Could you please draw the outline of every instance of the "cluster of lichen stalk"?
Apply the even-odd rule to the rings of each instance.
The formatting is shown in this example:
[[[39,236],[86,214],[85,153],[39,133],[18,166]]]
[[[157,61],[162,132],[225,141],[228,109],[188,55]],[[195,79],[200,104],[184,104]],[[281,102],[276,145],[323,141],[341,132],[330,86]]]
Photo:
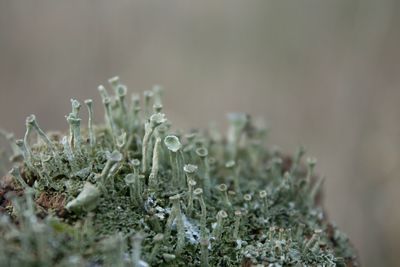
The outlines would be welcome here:
[[[171,124],[163,112],[161,99],[162,91],[159,86],[145,92],[141,102],[140,95],[132,94],[131,105],[127,104],[127,89],[116,76],[108,81],[115,94],[110,95],[104,86],[98,87],[105,110],[105,124],[94,125],[92,100],[84,101],[88,114],[87,126],[82,128],[81,103],[72,99],[72,111],[66,118],[70,131],[64,136],[57,134],[47,134],[40,127],[34,115],[27,117],[25,137],[20,140],[13,140],[15,166],[11,172],[17,186],[24,190],[24,197],[9,196],[13,204],[8,211],[11,216],[1,215],[0,232],[8,234],[0,238],[0,264],[32,266],[175,266],[257,266],[332,266],[343,265],[354,256],[345,236],[326,222],[323,211],[315,202],[323,180],[314,175],[315,159],[308,158],[305,165],[302,160],[305,151],[301,148],[293,157],[285,158],[278,149],[269,150],[265,148],[266,128],[253,123],[246,114],[230,114],[228,131],[225,138],[214,126],[206,131],[194,130],[186,134],[172,129]],[[44,192],[65,196],[66,215],[59,219],[50,209],[44,219],[37,218],[35,200]],[[128,222],[121,221],[123,214]],[[327,234],[331,226],[333,234]],[[38,141],[31,142],[36,135]]]

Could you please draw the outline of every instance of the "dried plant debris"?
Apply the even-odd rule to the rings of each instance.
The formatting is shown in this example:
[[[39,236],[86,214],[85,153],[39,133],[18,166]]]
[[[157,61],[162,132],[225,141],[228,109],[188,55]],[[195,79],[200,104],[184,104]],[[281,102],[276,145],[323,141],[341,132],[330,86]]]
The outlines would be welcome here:
[[[18,140],[8,133],[3,134],[11,144],[13,168],[0,182],[0,266],[175,266],[357,266],[355,253],[347,237],[328,221],[320,203],[322,178],[314,173],[316,161],[312,158],[303,161],[305,152],[302,147],[292,156],[284,155],[277,149],[268,149],[265,144],[267,129],[254,121],[246,114],[230,114],[228,131],[225,138],[214,126],[205,131],[194,130],[186,134],[172,129],[170,120],[163,112],[161,86],[145,92],[143,98],[134,93],[128,105],[127,88],[117,77],[108,80],[113,94],[103,86],[98,87],[105,112],[105,121],[102,125],[93,123],[93,100],[85,100],[86,109],[81,109],[80,101],[72,100],[72,111],[65,119],[70,128],[65,135],[45,132],[33,114],[26,119],[26,134]],[[79,115],[88,111],[88,121],[84,122]]]

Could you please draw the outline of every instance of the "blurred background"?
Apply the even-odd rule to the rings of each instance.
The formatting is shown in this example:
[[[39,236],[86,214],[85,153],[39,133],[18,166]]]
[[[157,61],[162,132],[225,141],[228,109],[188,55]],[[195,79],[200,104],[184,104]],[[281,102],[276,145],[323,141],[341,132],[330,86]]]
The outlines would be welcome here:
[[[278,145],[284,151],[292,153],[301,144],[306,145],[309,155],[319,158],[318,172],[326,176],[326,206],[330,217],[352,240],[359,252],[363,266],[399,266],[400,236],[400,32],[400,2],[395,0],[277,1],[243,1],[237,0],[215,1],[49,1],[15,1],[0,0],[0,127],[13,132],[19,137],[23,136],[25,116],[35,113],[42,127],[47,130],[68,128],[64,116],[70,112],[70,98],[84,99],[93,98],[97,104],[95,111],[99,121],[104,115],[96,87],[114,75],[119,75],[132,91],[140,91],[151,88],[153,84],[162,84],[166,90],[165,99],[166,113],[175,125],[188,129],[192,127],[207,127],[210,120],[226,127],[225,114],[232,111],[248,112],[254,116],[265,118],[272,130],[269,143]]]

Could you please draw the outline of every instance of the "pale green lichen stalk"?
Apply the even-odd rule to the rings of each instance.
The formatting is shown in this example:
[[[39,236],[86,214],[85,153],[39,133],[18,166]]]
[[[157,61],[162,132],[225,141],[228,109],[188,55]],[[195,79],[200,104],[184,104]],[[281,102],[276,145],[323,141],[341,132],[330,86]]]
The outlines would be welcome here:
[[[65,135],[49,134],[40,128],[33,114],[26,119],[26,135],[18,141],[3,133],[12,143],[14,168],[0,182],[0,266],[176,266],[356,266],[355,254],[345,235],[328,222],[320,203],[322,179],[315,174],[315,159],[311,158],[303,163],[304,149],[300,148],[293,157],[265,147],[266,129],[253,122],[248,115],[239,113],[229,115],[229,126],[226,137],[214,126],[208,130],[194,130],[187,134],[174,130],[163,110],[161,87],[157,86],[143,94],[143,109],[137,94],[132,95],[131,105],[126,105],[127,87],[116,77],[109,80],[113,95],[103,85],[98,88],[105,111],[105,123],[94,124],[93,100],[86,100],[88,122],[82,120],[79,100],[71,100],[72,112],[65,118],[70,130]]]

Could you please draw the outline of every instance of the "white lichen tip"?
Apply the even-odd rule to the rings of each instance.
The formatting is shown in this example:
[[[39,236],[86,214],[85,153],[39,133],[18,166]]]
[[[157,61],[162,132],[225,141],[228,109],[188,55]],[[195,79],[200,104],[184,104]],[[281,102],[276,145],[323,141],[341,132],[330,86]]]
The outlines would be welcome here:
[[[135,183],[135,175],[133,174],[127,174],[124,179],[125,183],[128,185]]]
[[[106,158],[111,161],[118,162],[122,160],[123,159],[123,155],[121,153],[117,151],[113,151],[112,153],[108,152],[106,152]]]
[[[192,187],[196,186],[197,182],[194,180],[190,180],[189,179],[188,184]]]
[[[36,120],[36,116],[33,114],[29,115],[26,119],[26,123],[27,125],[31,125],[31,126],[35,124]]]
[[[225,166],[227,168],[233,168],[236,164],[234,160],[231,160],[227,162],[226,161]]]
[[[191,174],[195,173],[198,169],[199,168],[195,165],[189,164],[184,165],[184,168],[183,168],[186,173]]]
[[[227,190],[227,185],[225,184],[221,184],[217,186],[217,189],[222,192],[226,192]]]
[[[199,196],[203,194],[203,189],[201,188],[196,188],[193,192],[193,193],[195,196]]]
[[[245,194],[243,197],[244,200],[247,201],[251,201],[252,200],[252,196],[249,194]]]
[[[71,104],[74,111],[76,110],[77,112],[81,106],[80,102],[79,101],[75,99],[71,99],[70,102],[71,100]]]
[[[116,92],[119,97],[125,97],[127,94],[127,87],[124,85],[120,85],[116,88]]]
[[[308,157],[306,160],[308,165],[311,167],[314,167],[316,165],[317,161],[318,160],[314,157]]]
[[[227,218],[228,216],[227,212],[223,210],[220,210],[217,214],[217,218]]]
[[[259,192],[259,197],[262,198],[266,198],[267,196],[267,192],[264,190],[263,190]]]
[[[238,127],[244,127],[248,120],[248,115],[245,113],[230,113],[226,116],[228,116],[228,119],[231,124]]]
[[[108,80],[109,84],[113,86],[118,86],[120,84],[120,80],[119,76],[115,76],[109,79]]]
[[[168,135],[170,136],[166,136],[164,140],[164,143],[168,149],[169,150],[173,152],[177,152],[182,146],[182,144],[180,142],[178,137],[174,135]]]
[[[103,85],[99,85],[98,88],[98,90],[100,94],[103,101],[103,103],[105,99],[110,97],[109,96],[109,95],[106,89]]]
[[[151,123],[152,122],[155,127],[165,122],[166,122],[166,118],[164,113],[155,113],[157,114],[153,114],[150,118]]]
[[[136,159],[135,159],[131,160],[131,162],[132,166],[137,167],[139,167],[141,164],[140,160]]]
[[[207,157],[208,155],[208,149],[204,147],[201,147],[196,149],[196,154],[200,157]]]
[[[181,199],[181,195],[179,194],[175,194],[177,195],[174,195],[168,198],[172,201],[176,201],[180,199]]]

